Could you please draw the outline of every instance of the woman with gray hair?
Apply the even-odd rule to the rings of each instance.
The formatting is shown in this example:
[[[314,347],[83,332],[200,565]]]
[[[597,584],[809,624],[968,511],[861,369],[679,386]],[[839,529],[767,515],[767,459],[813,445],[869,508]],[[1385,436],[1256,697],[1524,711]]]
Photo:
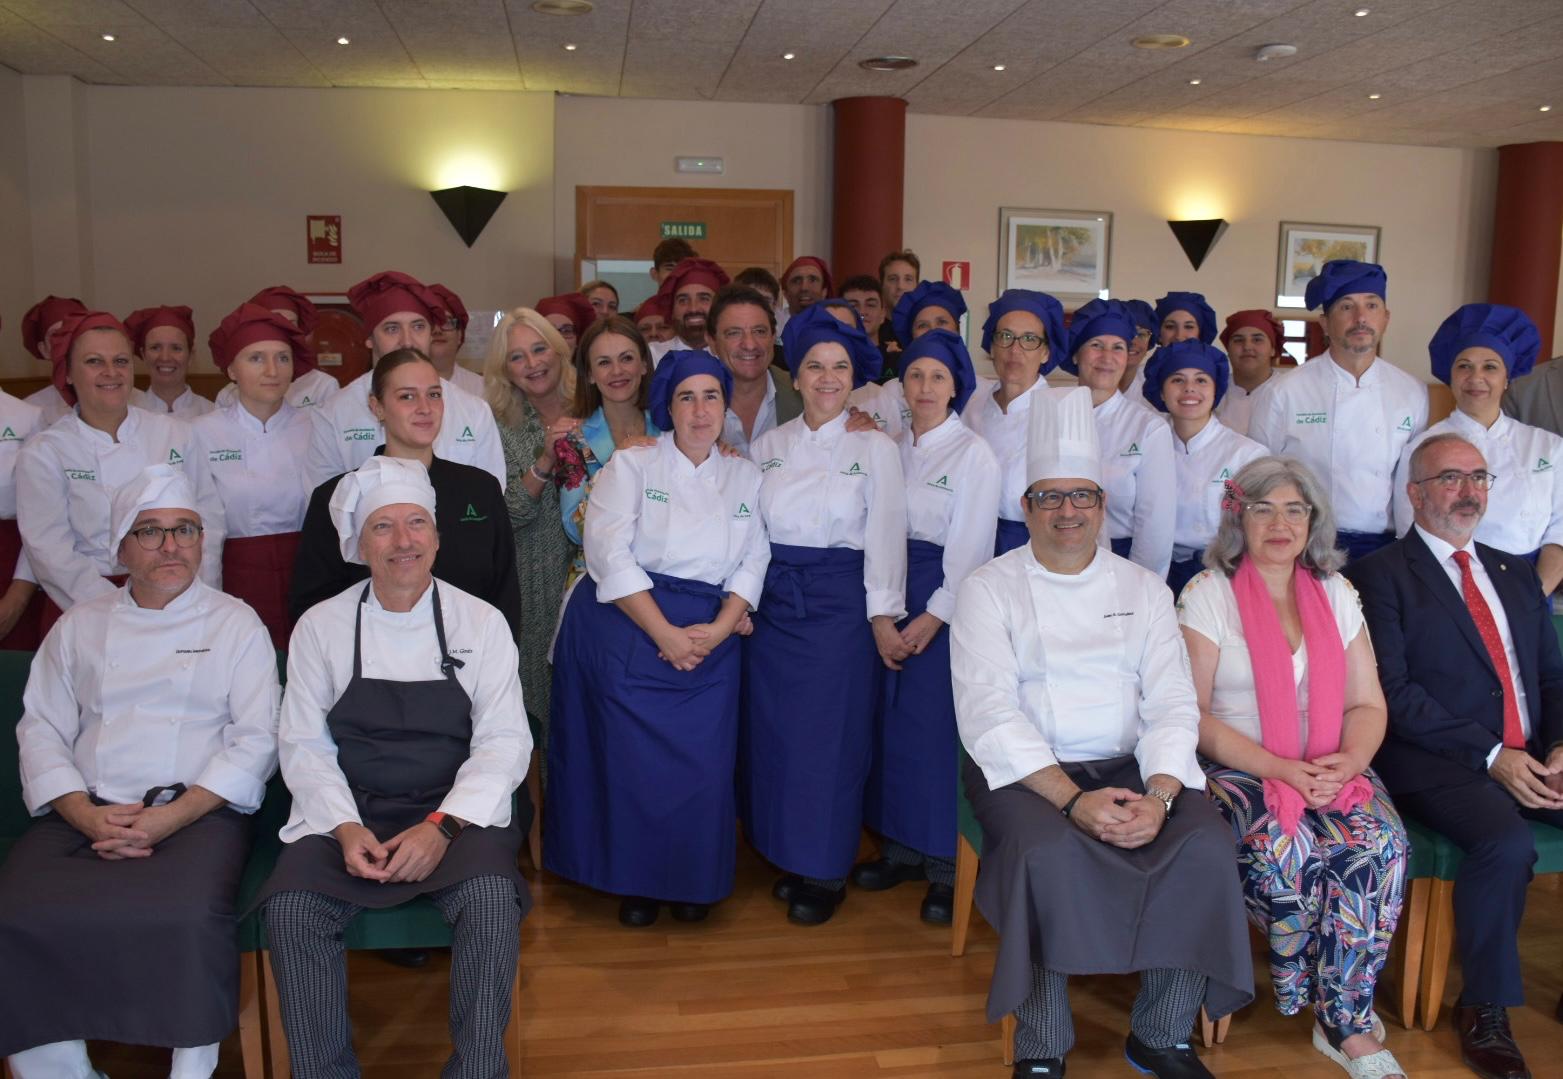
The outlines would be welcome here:
[[[1402,905],[1407,839],[1399,816],[1369,765],[1384,736],[1387,712],[1358,596],[1337,570],[1345,558],[1335,547],[1335,524],[1318,479],[1296,458],[1268,456],[1247,463],[1228,483],[1217,533],[1204,554],[1207,569],[1188,583],[1178,605],[1201,711],[1199,746],[1214,802],[1233,827],[1250,920],[1267,933],[1277,1008],[1290,1016],[1311,1005],[1316,1021],[1312,1044],[1356,1079],[1404,1079],[1405,1072],[1383,1046],[1384,1028],[1373,1010],[1374,991]]]

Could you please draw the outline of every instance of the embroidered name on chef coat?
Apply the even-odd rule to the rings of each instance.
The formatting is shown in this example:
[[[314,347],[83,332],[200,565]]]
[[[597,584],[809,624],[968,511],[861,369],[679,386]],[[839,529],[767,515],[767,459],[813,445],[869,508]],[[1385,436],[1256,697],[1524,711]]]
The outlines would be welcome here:
[[[239,449],[214,449],[209,452],[209,463],[243,461],[243,451]]]
[[[95,470],[75,469],[68,468],[64,470],[67,479],[95,482],[97,478]]]
[[[376,428],[364,427],[350,427],[343,430],[343,442],[372,441],[377,441],[379,436]]]
[[[761,467],[762,473],[767,472],[773,469],[782,467],[784,463],[783,459],[777,458],[772,458],[762,463]]]
[[[1326,424],[1328,421],[1328,416],[1326,412],[1319,411],[1317,412],[1298,412],[1295,417],[1295,423],[1299,425],[1307,425]]]
[[[671,504],[668,493],[659,489],[647,487],[644,492],[646,500],[658,502],[665,504]]]

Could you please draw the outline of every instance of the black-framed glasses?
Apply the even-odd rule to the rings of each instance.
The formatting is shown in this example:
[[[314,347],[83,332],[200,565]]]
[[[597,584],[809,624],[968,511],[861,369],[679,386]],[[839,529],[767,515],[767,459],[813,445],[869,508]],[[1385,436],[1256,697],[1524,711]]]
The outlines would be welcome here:
[[[1036,333],[1029,332],[1017,334],[1007,329],[1000,329],[993,334],[993,342],[1001,347],[1010,347],[1018,342],[1023,351],[1033,352],[1041,348],[1045,343],[1044,338]]]
[[[1081,488],[1068,491],[1058,491],[1054,490],[1029,493],[1025,496],[1039,509],[1051,511],[1061,508],[1066,498],[1074,508],[1084,510],[1093,509],[1101,504],[1103,492],[1101,488]]]
[[[166,535],[173,535],[177,548],[191,548],[198,543],[204,529],[199,525],[187,521],[171,527],[144,525],[131,529],[129,534],[134,537],[142,550],[153,551],[162,548]]]
[[[1446,470],[1432,476],[1413,481],[1421,484],[1432,483],[1446,490],[1455,490],[1463,483],[1468,481],[1475,487],[1482,490],[1491,490],[1498,476],[1485,470],[1477,470],[1470,472],[1464,472],[1457,470]]]

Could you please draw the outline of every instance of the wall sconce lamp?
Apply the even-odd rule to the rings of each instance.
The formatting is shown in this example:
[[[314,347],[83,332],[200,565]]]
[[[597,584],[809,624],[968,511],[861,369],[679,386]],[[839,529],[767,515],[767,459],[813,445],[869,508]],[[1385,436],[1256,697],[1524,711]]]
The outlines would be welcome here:
[[[1170,227],[1196,272],[1227,227],[1229,223],[1223,218],[1194,220],[1168,221]]]
[[[506,192],[467,186],[460,186],[431,192],[433,199],[468,247],[472,246],[507,195]]]

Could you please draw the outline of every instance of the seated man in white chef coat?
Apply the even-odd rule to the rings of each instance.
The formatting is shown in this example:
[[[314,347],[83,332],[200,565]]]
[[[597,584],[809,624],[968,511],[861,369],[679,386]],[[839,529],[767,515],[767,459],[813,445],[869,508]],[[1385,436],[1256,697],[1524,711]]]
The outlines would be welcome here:
[[[971,759],[963,780],[985,839],[976,902],[1001,939],[988,1001],[989,1019],[1017,1012],[1014,1076],[1061,1076],[1075,1037],[1067,994],[1068,975],[1140,972],[1141,990],[1132,1012],[1125,1057],[1142,1072],[1165,1079],[1209,1077],[1187,1040],[1202,1002],[1216,1018],[1247,1004],[1254,996],[1251,961],[1229,827],[1200,791],[1206,783],[1195,754],[1200,713],[1170,595],[1161,578],[1098,545],[1106,498],[1089,390],[1038,390],[1031,406],[1023,513],[1031,540],[971,573],[960,590],[952,628],[952,672],[959,732]]]
[[[348,1016],[343,928],[364,908],[384,909],[427,895],[453,927],[450,1027],[454,1048],[445,1075],[492,1076],[508,1074],[503,1043],[519,949],[519,925],[531,901],[516,866],[531,807],[511,812],[533,748],[519,682],[519,656],[504,615],[488,603],[431,576],[438,547],[435,492],[420,461],[377,456],[341,478],[329,504],[345,559],[368,565],[371,577],[312,607],[292,632],[279,736],[282,773],[293,798],[292,815],[280,835],[286,846],[261,893],[293,1076],[297,1079],[358,1075]]]
[[[33,663],[17,731],[24,801],[37,820],[0,867],[0,1047],[15,1079],[83,1079],[97,1075],[88,1060],[86,1038],[173,1047],[173,1079],[205,1079],[217,1065],[219,1042],[237,1023],[239,970],[233,902],[250,841],[250,821],[276,764],[278,688],[275,654],[266,629],[251,607],[198,581],[203,529],[190,482],[183,472],[156,464],[120,489],[113,499],[110,540],[129,576],[126,586],[71,607],[50,631]]]

